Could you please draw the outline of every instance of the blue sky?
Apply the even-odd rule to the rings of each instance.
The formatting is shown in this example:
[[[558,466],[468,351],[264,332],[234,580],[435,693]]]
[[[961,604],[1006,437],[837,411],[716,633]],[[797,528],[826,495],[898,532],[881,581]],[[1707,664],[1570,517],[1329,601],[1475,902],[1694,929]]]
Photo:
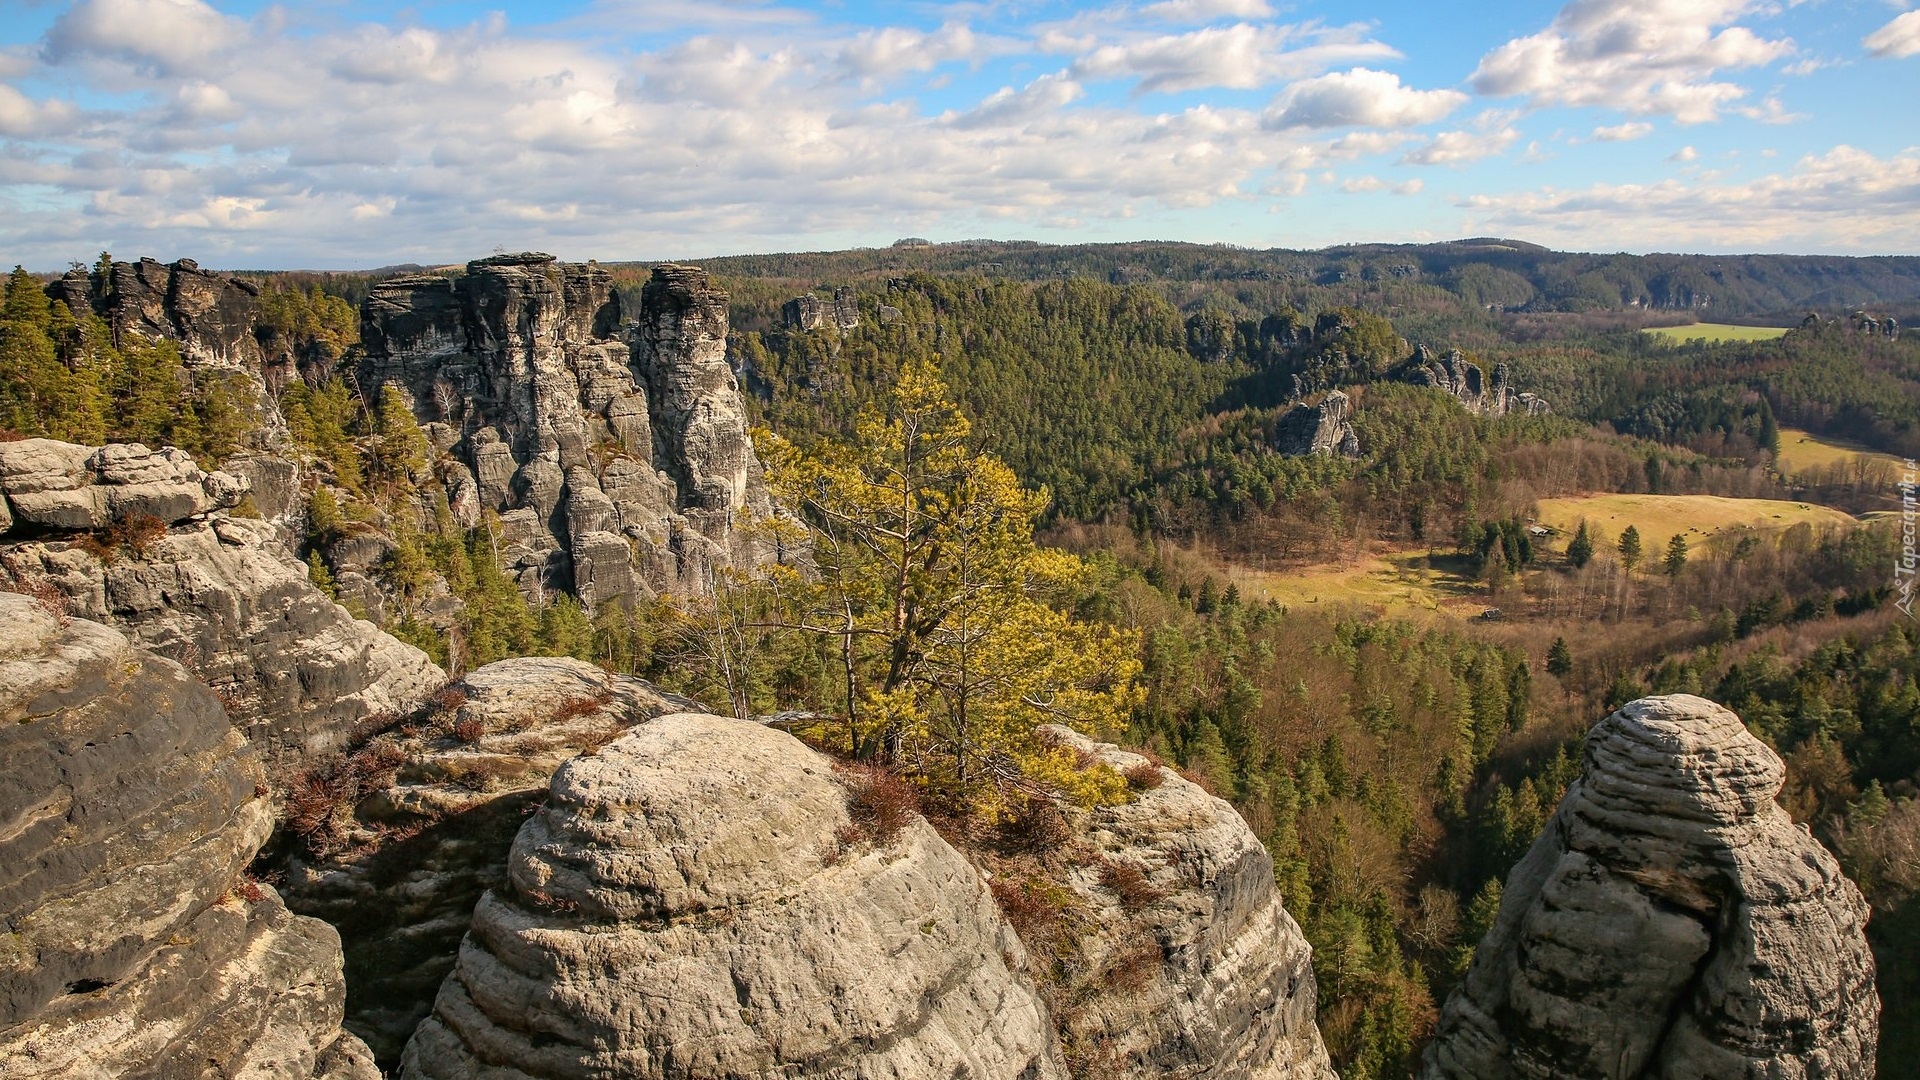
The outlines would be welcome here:
[[[886,244],[901,236],[1022,238],[1053,242],[1165,239],[1292,247],[1498,234],[1571,249],[1920,254],[1920,12],[1905,0],[1575,0],[1570,4],[1282,3],[1275,0],[1139,0],[1135,2],[796,3],[777,0],[603,0],[585,4],[424,2],[397,8],[354,0],[286,5],[218,0],[5,0],[0,5],[0,258],[48,270],[98,253],[196,258],[209,266],[339,268],[463,260],[500,247],[615,260]]]

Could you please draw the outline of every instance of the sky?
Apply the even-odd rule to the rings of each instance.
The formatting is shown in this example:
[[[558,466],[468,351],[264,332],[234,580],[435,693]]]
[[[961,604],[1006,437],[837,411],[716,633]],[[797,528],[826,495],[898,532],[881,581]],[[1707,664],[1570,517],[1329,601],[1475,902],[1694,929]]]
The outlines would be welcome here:
[[[1292,248],[1498,235],[1570,250],[1920,254],[1920,0],[1574,0],[1570,3],[1226,0],[879,2],[855,0],[597,0],[585,3],[321,0],[290,5],[231,0],[0,0],[0,260],[49,271],[106,251],[234,269],[342,269],[461,261],[505,249],[614,261],[885,245],[901,237],[1096,242],[1151,239]]]

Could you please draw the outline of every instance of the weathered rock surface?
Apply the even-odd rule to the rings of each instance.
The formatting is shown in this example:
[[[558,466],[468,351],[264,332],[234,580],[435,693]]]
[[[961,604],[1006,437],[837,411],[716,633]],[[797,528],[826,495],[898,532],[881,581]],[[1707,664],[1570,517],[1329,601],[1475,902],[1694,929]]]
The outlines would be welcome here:
[[[753,723],[680,713],[652,721],[600,750],[561,766],[547,802],[515,839],[507,887],[489,891],[477,907],[458,965],[406,1050],[402,1076],[413,1077],[1020,1077],[1062,1077],[1045,1008],[1021,972],[1023,951],[978,874],[919,818],[888,842],[842,850],[848,799],[829,761],[786,735]]]
[[[1079,866],[1068,880],[1102,925],[1098,950],[1083,959],[1090,969],[1105,968],[1148,945],[1158,952],[1153,976],[1135,993],[1093,996],[1071,1021],[1076,1044],[1101,1046],[1107,1075],[1145,1078],[1204,1077],[1214,1080],[1333,1080],[1334,1075],[1316,1023],[1316,991],[1310,947],[1274,888],[1273,860],[1233,807],[1162,766],[1159,783],[1127,805],[1093,810],[1082,836],[1108,867],[1131,867],[1142,873],[1147,901],[1135,912],[1102,881],[1102,868]],[[1151,764],[1143,757],[1054,727],[1055,737],[1122,773]]]
[[[476,902],[486,889],[504,886],[509,853],[517,830],[546,793],[554,772],[564,761],[615,738],[639,722],[696,707],[639,679],[609,674],[594,665],[566,658],[518,658],[487,665],[454,684],[443,708],[426,723],[382,735],[355,754],[388,778],[329,824],[328,855],[297,855],[288,865],[282,890],[294,910],[324,919],[343,931],[349,991],[346,1026],[367,1041],[381,1065],[395,1067],[408,1037],[430,1010],[442,981],[452,969]]]
[[[1477,415],[1502,416],[1514,413],[1530,416],[1548,414],[1552,410],[1545,400],[1534,394],[1512,390],[1508,365],[1497,364],[1489,380],[1478,365],[1466,359],[1459,350],[1451,350],[1443,357],[1435,358],[1425,345],[1416,347],[1415,355],[1403,365],[1400,374],[1404,381],[1438,388],[1455,397],[1468,411]]]
[[[104,528],[121,519],[148,516],[163,522],[178,521],[234,506],[248,493],[249,483],[226,473],[201,471],[186,452],[170,447],[154,451],[138,444],[115,444],[97,449],[43,438],[0,444],[0,495],[7,505],[7,521],[0,521],[0,529],[87,530]]]
[[[726,299],[699,269],[662,265],[643,289],[639,326],[627,329],[609,275],[594,265],[560,264],[548,255],[524,254],[477,260],[462,277],[407,277],[379,283],[363,306],[361,387],[372,396],[386,383],[402,387],[434,444],[451,453],[442,470],[449,504],[464,525],[477,524],[483,510],[502,515],[504,562],[530,593],[570,590],[588,605],[649,591],[699,589],[712,566],[767,557],[739,528],[745,516],[770,516],[772,509],[747,433],[744,405],[725,357]]]
[[[1447,1001],[1422,1074],[1430,1080],[1503,1080],[1507,1078],[1872,1078],[1880,1008],[1864,929],[1868,907],[1828,853],[1774,801],[1785,776],[1780,759],[1724,708],[1688,694],[1639,699],[1604,719],[1588,735],[1584,771],[1507,883],[1497,922],[1480,946],[1468,976]]]
[[[1360,452],[1359,440],[1351,418],[1351,401],[1345,393],[1334,389],[1326,393],[1318,403],[1297,405],[1279,418],[1275,425],[1274,445],[1281,453],[1296,456],[1337,454],[1356,458]]]
[[[835,289],[830,300],[812,292],[788,300],[782,307],[783,324],[788,328],[809,331],[819,330],[830,324],[845,333],[858,328],[861,321],[857,296],[851,288],[843,286]]]
[[[0,1071],[10,1078],[166,1076],[376,1080],[366,1047],[340,1029],[344,993],[337,933],[322,922],[289,914],[271,888],[247,882],[242,873],[271,828],[259,764],[214,697],[179,665],[132,646],[124,635],[93,622],[60,620],[26,596],[0,593],[0,866],[0,908],[8,933],[0,941]]]
[[[140,645],[185,663],[226,698],[234,721],[270,756],[319,754],[341,745],[354,724],[374,715],[408,712],[445,682],[445,674],[422,652],[353,617],[319,592],[269,524],[214,512],[237,501],[246,486],[225,473],[203,473],[181,452],[115,444],[98,449],[44,440],[0,444],[0,487],[13,520],[0,534],[0,577],[28,586],[50,587],[67,596],[72,614],[122,628]],[[122,545],[105,564],[77,535],[129,514],[148,514],[174,526],[134,549]]]

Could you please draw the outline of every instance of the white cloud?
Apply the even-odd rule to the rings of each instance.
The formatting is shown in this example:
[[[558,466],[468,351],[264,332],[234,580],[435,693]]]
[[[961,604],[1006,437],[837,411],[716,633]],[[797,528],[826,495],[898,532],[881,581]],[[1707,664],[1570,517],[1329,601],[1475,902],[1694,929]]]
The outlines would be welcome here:
[[[1689,163],[1698,159],[1699,155],[1695,147],[1688,145],[1682,147],[1667,158],[1668,162]]]
[[[1408,152],[1402,159],[1403,164],[1430,166],[1461,165],[1501,154],[1519,138],[1520,133],[1510,126],[1488,131],[1455,130],[1440,133],[1428,142]]]
[[[1073,76],[1084,81],[1121,78],[1135,79],[1142,92],[1178,92],[1210,87],[1252,89],[1325,71],[1336,64],[1356,61],[1393,59],[1400,54],[1391,47],[1342,32],[1328,32],[1311,28],[1240,23],[1101,46],[1085,53],[1073,64]]]
[[[1794,54],[1791,39],[1768,39],[1732,22],[1762,6],[1754,0],[1575,0],[1563,7],[1547,30],[1505,43],[1484,56],[1469,80],[1477,92],[1491,96],[1523,96],[1533,105],[1594,106],[1617,108],[1631,113],[1669,115],[1683,124],[1710,121],[1747,92],[1742,86],[1713,79],[1716,72],[1764,65]]]
[[[1268,0],[1163,0],[1143,6],[1141,13],[1151,18],[1178,23],[1202,23],[1224,18],[1258,19],[1271,17],[1275,12]]]
[[[82,0],[57,17],[46,38],[46,54],[53,62],[86,55],[123,59],[164,74],[183,71],[242,38],[245,24],[218,12],[199,0]]]
[[[1459,202],[1479,227],[1532,238],[1538,242],[1576,247],[1604,242],[1609,248],[1726,251],[1790,251],[1910,250],[1920,246],[1920,151],[1910,150],[1884,158],[1844,145],[1800,159],[1791,170],[1744,181],[1730,181],[1718,174],[1640,184],[1598,184],[1572,191],[1547,188],[1531,192],[1467,197]]]
[[[1403,86],[1396,74],[1356,67],[1350,71],[1327,74],[1291,85],[1277,98],[1266,114],[1265,121],[1271,129],[1354,127],[1400,128],[1422,125],[1445,117],[1466,101],[1466,95],[1453,90],[1419,90]]]
[[[1865,38],[1862,43],[1871,55],[1881,58],[1896,59],[1911,57],[1920,54],[1920,11],[1910,11],[1898,16]]]
[[[1653,132],[1653,125],[1645,122],[1625,122],[1617,125],[1596,127],[1591,134],[1598,141],[1616,142],[1637,140]]]

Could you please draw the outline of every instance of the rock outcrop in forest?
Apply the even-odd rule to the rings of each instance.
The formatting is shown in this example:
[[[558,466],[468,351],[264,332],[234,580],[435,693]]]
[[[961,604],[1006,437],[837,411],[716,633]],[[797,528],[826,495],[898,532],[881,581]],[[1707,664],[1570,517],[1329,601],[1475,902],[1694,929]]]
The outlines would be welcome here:
[[[457,966],[406,1050],[402,1076],[416,1078],[578,1075],[855,1077],[880,1076],[1065,1077],[1043,1004],[1021,971],[1024,951],[979,874],[917,816],[889,835],[861,836],[832,763],[785,734],[745,721],[675,713],[562,766],[546,803],[515,839],[506,885],[480,900]]]
[[[1358,434],[1352,423],[1352,410],[1349,396],[1337,389],[1326,392],[1316,404],[1297,404],[1281,415],[1275,425],[1274,446],[1280,453],[1297,456],[1311,455],[1357,457],[1360,452]]]
[[[637,324],[627,325],[609,276],[595,265],[560,264],[551,256],[531,253],[476,260],[460,277],[414,276],[378,283],[362,310],[360,386],[372,398],[385,384],[401,388],[442,462],[439,474],[454,520],[471,529],[487,514],[499,515],[503,561],[530,594],[570,591],[590,608],[612,597],[703,588],[711,567],[774,557],[740,528],[746,518],[770,518],[773,509],[747,431],[744,405],[726,358],[727,298],[695,267],[659,266],[643,290]]]
[[[1727,709],[1688,694],[1635,700],[1602,721],[1587,735],[1584,771],[1508,881],[1495,924],[1479,947],[1467,976],[1446,1002],[1422,1075],[1429,1080],[1682,1077],[1872,1078],[1880,1008],[1865,931],[1868,907],[1829,853],[1774,801],[1784,781],[1783,763]]]
[[[1438,388],[1454,397],[1472,414],[1496,417],[1512,413],[1530,416],[1547,414],[1552,410],[1546,401],[1533,393],[1516,391],[1511,387],[1509,369],[1504,363],[1496,365],[1490,377],[1458,350],[1452,350],[1437,359],[1425,345],[1420,345],[1401,369],[1399,377],[1410,383]]]
[[[406,713],[446,681],[444,674],[424,653],[357,619],[320,592],[268,523],[229,514],[249,489],[245,480],[220,472],[204,472],[179,450],[119,444],[96,448],[36,439],[0,444],[0,578],[21,588],[58,594],[73,614],[120,627],[139,645],[187,664],[227,701],[233,719],[269,756],[318,754],[342,745],[354,725],[375,715]]]
[[[206,1078],[378,1080],[365,1045],[341,1030],[344,991],[338,934],[323,922],[290,914],[270,886],[250,880],[245,869],[273,827],[261,766],[214,696],[178,664],[137,648],[115,629],[73,618],[24,595],[0,592],[0,776],[0,909],[8,932],[0,949],[0,1061],[8,1078],[187,1076]]]

